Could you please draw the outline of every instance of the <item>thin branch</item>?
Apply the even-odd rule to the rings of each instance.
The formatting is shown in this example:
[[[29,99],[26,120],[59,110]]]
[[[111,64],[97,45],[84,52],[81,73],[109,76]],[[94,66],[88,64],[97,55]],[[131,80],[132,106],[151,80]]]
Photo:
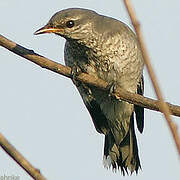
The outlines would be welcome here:
[[[18,55],[23,57],[36,64],[42,67],[50,70],[54,72],[65,76],[69,78],[71,78],[71,68],[66,66],[64,66],[49,59],[37,54],[32,50],[27,49],[9,40],[1,35],[0,36],[0,46],[2,46],[13,52]],[[128,102],[134,104],[138,105],[151,110],[160,111],[159,105],[159,101],[148,98],[137,94],[131,93],[123,89],[118,87],[116,90],[115,95],[117,98]],[[108,83],[96,77],[89,75],[85,73],[81,73],[77,78],[77,80],[82,81],[80,82],[86,83],[92,86],[94,86],[103,90],[107,90],[108,86]],[[174,105],[167,103],[172,114],[180,117],[180,106]]]
[[[16,148],[12,146],[4,136],[0,133],[0,145],[8,155],[18,163],[32,178],[36,180],[46,180],[45,176],[44,178],[43,176],[38,169],[34,168],[19,152],[15,149]]]
[[[170,111],[167,105],[164,101],[164,99],[158,83],[156,76],[152,67],[151,63],[143,38],[140,28],[140,24],[137,19],[136,16],[136,15],[131,4],[129,0],[124,0],[124,3],[128,12],[137,35],[138,40],[141,48],[144,60],[146,66],[149,74],[156,93],[157,97],[159,100],[159,106],[165,117],[168,125],[170,129],[172,134],[178,151],[180,156],[180,138],[177,131],[177,125],[171,120]]]

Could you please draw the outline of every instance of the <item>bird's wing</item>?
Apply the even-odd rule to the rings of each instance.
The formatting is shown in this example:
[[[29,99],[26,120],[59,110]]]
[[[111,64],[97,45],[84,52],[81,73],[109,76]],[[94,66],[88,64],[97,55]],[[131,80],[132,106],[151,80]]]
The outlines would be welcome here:
[[[144,108],[140,106],[136,105],[133,107],[135,108],[136,120],[138,129],[141,133],[143,132],[144,124]],[[141,78],[141,79],[137,87],[137,93],[141,95],[145,94],[144,93],[144,83],[143,74]]]
[[[87,108],[91,116],[95,127],[97,131],[97,132],[101,133],[106,134],[109,128],[108,127],[107,119],[103,112],[102,111],[99,104],[98,103],[94,97],[92,93],[90,88],[83,84],[82,84],[78,87],[77,88],[78,90],[83,100],[83,101]]]

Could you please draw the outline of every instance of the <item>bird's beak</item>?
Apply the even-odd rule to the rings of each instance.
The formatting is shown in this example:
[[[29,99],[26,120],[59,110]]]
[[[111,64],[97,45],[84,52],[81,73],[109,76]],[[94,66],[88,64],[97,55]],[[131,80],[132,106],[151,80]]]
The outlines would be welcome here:
[[[63,33],[63,29],[51,27],[49,25],[45,25],[45,26],[41,28],[34,32],[34,35],[37,35],[47,33],[61,33],[59,34]]]

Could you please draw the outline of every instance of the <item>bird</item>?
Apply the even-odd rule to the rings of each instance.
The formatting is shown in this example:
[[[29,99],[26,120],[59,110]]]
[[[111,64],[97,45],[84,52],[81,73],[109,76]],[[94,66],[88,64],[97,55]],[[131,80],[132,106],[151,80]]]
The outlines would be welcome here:
[[[35,35],[47,33],[53,33],[66,39],[64,50],[64,55],[65,65],[72,68],[72,74],[76,75],[79,72],[83,72],[93,76],[95,76],[107,82],[111,88],[120,87],[132,93],[143,95],[144,91],[144,87],[143,72],[144,62],[141,49],[136,34],[124,23],[114,18],[102,15],[92,10],[81,8],[68,8],[56,12],[50,19],[46,25],[39,29],[34,33]],[[141,168],[137,142],[135,131],[134,122],[136,118],[136,126],[140,133],[143,133],[144,123],[144,108],[112,97],[110,91],[106,92],[95,87],[93,87],[83,83],[75,83],[75,84],[90,115],[97,132],[102,134],[105,136],[104,145],[103,163],[105,167],[114,171],[120,170],[123,175],[135,173],[137,174]]]

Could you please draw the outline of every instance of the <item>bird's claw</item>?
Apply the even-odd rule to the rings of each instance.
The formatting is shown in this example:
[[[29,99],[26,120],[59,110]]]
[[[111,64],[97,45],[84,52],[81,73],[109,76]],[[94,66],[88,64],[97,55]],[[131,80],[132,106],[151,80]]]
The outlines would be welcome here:
[[[77,80],[77,76],[79,76],[82,72],[79,66],[75,65],[74,65],[71,70],[72,80],[74,84],[78,87],[80,86],[81,82]]]
[[[109,93],[109,97],[110,97],[114,98],[115,96],[115,92],[117,88],[117,84],[113,82],[108,85]]]

